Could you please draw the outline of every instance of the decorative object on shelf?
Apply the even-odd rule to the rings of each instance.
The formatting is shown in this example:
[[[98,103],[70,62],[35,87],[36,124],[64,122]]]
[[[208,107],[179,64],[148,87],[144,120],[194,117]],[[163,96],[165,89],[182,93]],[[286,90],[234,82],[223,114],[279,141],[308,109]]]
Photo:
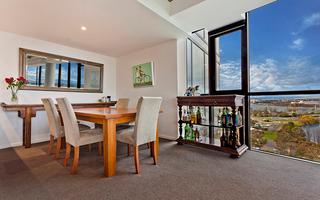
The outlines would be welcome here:
[[[154,84],[153,66],[153,62],[147,62],[149,63],[140,64],[132,67],[133,82],[133,86],[136,88],[138,87],[153,86]]]
[[[6,88],[11,90],[11,102],[14,103],[18,103],[18,91],[22,88],[28,83],[26,79],[22,76],[15,79],[13,77],[5,78],[5,82],[8,84]]]
[[[102,97],[97,101],[104,103],[109,102],[111,102],[111,96],[104,96]]]
[[[197,85],[193,87],[189,87],[186,89],[185,96],[200,96],[199,89],[199,85]]]

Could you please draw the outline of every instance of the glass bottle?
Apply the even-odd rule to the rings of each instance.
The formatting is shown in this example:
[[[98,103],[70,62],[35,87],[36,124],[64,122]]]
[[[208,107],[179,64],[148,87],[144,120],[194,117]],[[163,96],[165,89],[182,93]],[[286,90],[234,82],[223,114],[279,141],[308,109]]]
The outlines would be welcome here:
[[[202,118],[201,113],[199,105],[197,111],[196,116],[197,120],[197,124],[201,124],[202,122]]]
[[[224,114],[225,118],[225,124],[223,125],[228,126],[229,122],[229,110],[227,106],[225,109],[225,116]]]
[[[193,108],[191,111],[191,123],[193,124],[197,124],[197,119],[196,114]]]
[[[222,132],[222,134],[220,138],[220,143],[221,147],[224,147],[225,145],[225,138],[226,140],[225,135],[225,130],[223,127]]]
[[[220,108],[217,116],[218,126],[222,126],[222,113]]]
[[[190,139],[191,131],[192,130],[188,123],[185,125],[185,138],[183,139],[188,140]]]
[[[223,127],[226,126],[226,110],[227,109],[223,108],[223,111],[221,116],[222,124]]]
[[[238,116],[237,114],[238,118],[237,116],[238,120],[238,124],[236,125],[241,126],[243,124],[243,120],[240,110],[238,110]]]
[[[198,129],[197,127],[194,133],[194,141],[199,141],[200,134]]]
[[[230,128],[233,124],[232,111],[233,110],[229,110],[228,108],[228,115],[227,113],[228,118],[228,122],[227,124]]]
[[[184,122],[188,121],[187,117],[188,118],[187,114],[188,116],[187,111],[188,110],[184,109],[182,119]]]

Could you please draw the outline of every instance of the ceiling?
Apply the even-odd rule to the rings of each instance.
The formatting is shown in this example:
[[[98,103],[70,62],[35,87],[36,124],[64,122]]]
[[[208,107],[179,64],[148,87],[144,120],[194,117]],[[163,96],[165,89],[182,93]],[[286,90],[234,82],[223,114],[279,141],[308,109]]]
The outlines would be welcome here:
[[[160,16],[174,24],[181,29],[190,34],[192,32],[204,28],[208,30],[212,30],[217,28],[234,22],[240,20],[244,18],[244,13],[252,10],[277,0],[174,0],[171,2],[164,0],[137,0],[141,3],[147,7],[160,15]]]
[[[171,39],[174,39],[185,36],[184,32],[179,29],[171,23],[164,19],[134,0],[0,0],[0,30],[19,34],[64,45],[95,52],[106,55],[115,57],[140,49],[155,45]],[[81,26],[87,27],[86,31],[81,31]]]
[[[170,40],[185,37],[187,33],[200,28],[206,28],[211,29],[235,21],[240,18],[242,13],[273,1],[273,0],[192,0],[174,0],[170,3],[166,0],[0,0],[0,30],[15,33],[72,47],[116,57]],[[82,31],[81,26],[85,26],[88,30]]]

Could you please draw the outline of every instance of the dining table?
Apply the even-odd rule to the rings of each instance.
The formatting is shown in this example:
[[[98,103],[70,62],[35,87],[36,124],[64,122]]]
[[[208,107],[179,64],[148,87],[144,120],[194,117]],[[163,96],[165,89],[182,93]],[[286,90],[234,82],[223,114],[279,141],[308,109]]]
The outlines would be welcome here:
[[[76,117],[80,120],[87,121],[102,125],[103,133],[103,146],[104,168],[104,177],[111,177],[116,175],[116,148],[117,144],[116,135],[116,128],[117,124],[129,123],[135,121],[137,110],[136,108],[128,108],[124,109],[124,108],[118,109],[120,108],[103,107],[105,108],[84,108],[74,109]],[[159,148],[159,144],[158,129],[157,127],[156,136],[156,142],[155,149],[158,155]]]

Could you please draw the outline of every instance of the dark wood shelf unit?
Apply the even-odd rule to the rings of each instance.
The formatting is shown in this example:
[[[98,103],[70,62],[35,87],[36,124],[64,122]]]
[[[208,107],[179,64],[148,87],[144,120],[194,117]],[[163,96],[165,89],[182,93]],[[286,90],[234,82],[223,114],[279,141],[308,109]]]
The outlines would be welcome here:
[[[177,101],[179,112],[179,118],[178,122],[179,126],[179,137],[177,141],[179,145],[186,144],[224,152],[229,153],[231,157],[237,158],[241,156],[248,148],[245,142],[245,136],[244,131],[245,127],[244,110],[245,112],[244,96],[240,95],[221,95],[217,96],[211,95],[206,96],[178,96]],[[219,126],[214,124],[208,123],[193,124],[189,121],[182,121],[182,110],[183,106],[189,107],[192,106],[210,107],[231,107],[232,111],[233,126]],[[219,138],[219,140],[213,136],[206,137],[207,141],[200,141],[190,140],[184,139],[183,134],[183,125],[188,123],[194,126],[205,126],[209,127],[209,135],[214,135],[214,128],[228,130],[231,136],[232,140],[231,139],[232,145],[221,146]],[[238,108],[242,116],[242,125],[235,126],[235,117]]]

